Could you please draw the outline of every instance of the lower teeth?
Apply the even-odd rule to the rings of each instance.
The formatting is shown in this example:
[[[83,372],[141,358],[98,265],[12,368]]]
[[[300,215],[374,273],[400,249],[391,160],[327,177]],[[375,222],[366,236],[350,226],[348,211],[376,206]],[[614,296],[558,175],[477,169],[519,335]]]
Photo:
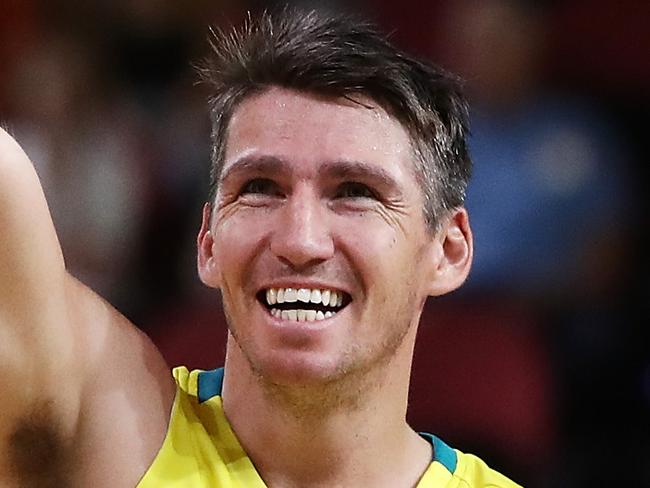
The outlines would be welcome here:
[[[288,320],[300,322],[310,322],[322,320],[329,318],[336,314],[336,312],[328,311],[324,312],[320,311],[299,309],[295,310],[281,310],[273,308],[271,309],[271,313],[274,317],[283,319],[284,320]]]

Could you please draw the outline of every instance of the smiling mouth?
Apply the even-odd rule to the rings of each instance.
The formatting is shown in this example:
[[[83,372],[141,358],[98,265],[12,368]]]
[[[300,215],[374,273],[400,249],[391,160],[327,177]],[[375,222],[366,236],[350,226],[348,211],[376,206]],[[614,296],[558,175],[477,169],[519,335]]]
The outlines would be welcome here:
[[[292,288],[271,288],[258,291],[257,298],[273,317],[300,322],[311,322],[323,320],[334,316],[349,304],[352,300],[349,294],[340,290],[326,289]]]

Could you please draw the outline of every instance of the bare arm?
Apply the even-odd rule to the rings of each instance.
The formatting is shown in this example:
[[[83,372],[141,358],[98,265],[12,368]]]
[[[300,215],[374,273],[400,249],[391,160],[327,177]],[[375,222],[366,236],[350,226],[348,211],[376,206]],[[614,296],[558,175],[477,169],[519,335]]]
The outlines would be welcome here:
[[[101,469],[100,457],[111,466],[111,452],[118,452],[111,446],[101,447],[110,435],[121,445],[134,433],[117,430],[114,422],[101,421],[118,414],[128,424],[149,418],[151,436],[130,469],[128,457],[115,464],[133,480],[151,459],[161,442],[173,393],[165,364],[153,345],[113,308],[66,272],[62,253],[39,180],[32,164],[17,143],[0,128],[0,399],[0,485],[38,486],[41,479],[57,480],[60,486],[68,485],[71,479],[88,478],[86,464]]]
[[[25,318],[24,313],[32,314],[37,311],[32,306],[35,300],[39,305],[38,309],[46,313],[49,307],[61,302],[65,269],[62,254],[37,175],[31,163],[20,147],[4,130],[0,129],[0,315],[0,319],[13,321]]]
[[[0,480],[19,469],[22,451],[35,448],[36,432],[49,432],[49,442],[60,443],[62,449],[74,429],[79,405],[80,381],[69,381],[57,384],[55,379],[65,377],[77,353],[67,309],[66,284],[67,277],[62,254],[39,181],[33,166],[17,143],[4,131],[0,129],[0,394],[3,400],[0,430],[3,445],[0,450]],[[61,390],[54,391],[54,384]]]

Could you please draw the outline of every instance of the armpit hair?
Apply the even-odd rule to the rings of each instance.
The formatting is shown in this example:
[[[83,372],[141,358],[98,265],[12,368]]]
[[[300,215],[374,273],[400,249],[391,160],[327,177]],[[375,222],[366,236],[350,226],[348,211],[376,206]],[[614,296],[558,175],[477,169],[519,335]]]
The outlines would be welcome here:
[[[13,477],[18,481],[18,486],[28,488],[62,488],[72,486],[71,475],[71,446],[64,440],[61,427],[56,418],[51,401],[45,401],[34,407],[24,417],[20,419],[8,440],[8,456]]]

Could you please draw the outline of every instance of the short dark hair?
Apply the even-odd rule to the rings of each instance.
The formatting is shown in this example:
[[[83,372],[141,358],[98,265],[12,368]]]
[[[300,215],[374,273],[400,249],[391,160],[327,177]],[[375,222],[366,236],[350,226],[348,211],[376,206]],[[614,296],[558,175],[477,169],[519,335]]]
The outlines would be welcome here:
[[[208,57],[198,68],[201,80],[207,83],[211,91],[209,103],[212,126],[212,158],[210,203],[216,196],[224,158],[228,126],[234,111],[246,97],[275,86],[331,97],[350,97],[360,94],[376,102],[403,125],[410,136],[415,156],[415,173],[424,195],[424,215],[430,227],[435,228],[442,211],[463,205],[471,164],[466,141],[468,126],[467,104],[458,78],[431,64],[414,58],[396,48],[371,24],[350,15],[303,11],[288,7],[276,12],[266,12],[254,18],[250,16],[241,28],[214,31],[210,41],[211,51]]]

